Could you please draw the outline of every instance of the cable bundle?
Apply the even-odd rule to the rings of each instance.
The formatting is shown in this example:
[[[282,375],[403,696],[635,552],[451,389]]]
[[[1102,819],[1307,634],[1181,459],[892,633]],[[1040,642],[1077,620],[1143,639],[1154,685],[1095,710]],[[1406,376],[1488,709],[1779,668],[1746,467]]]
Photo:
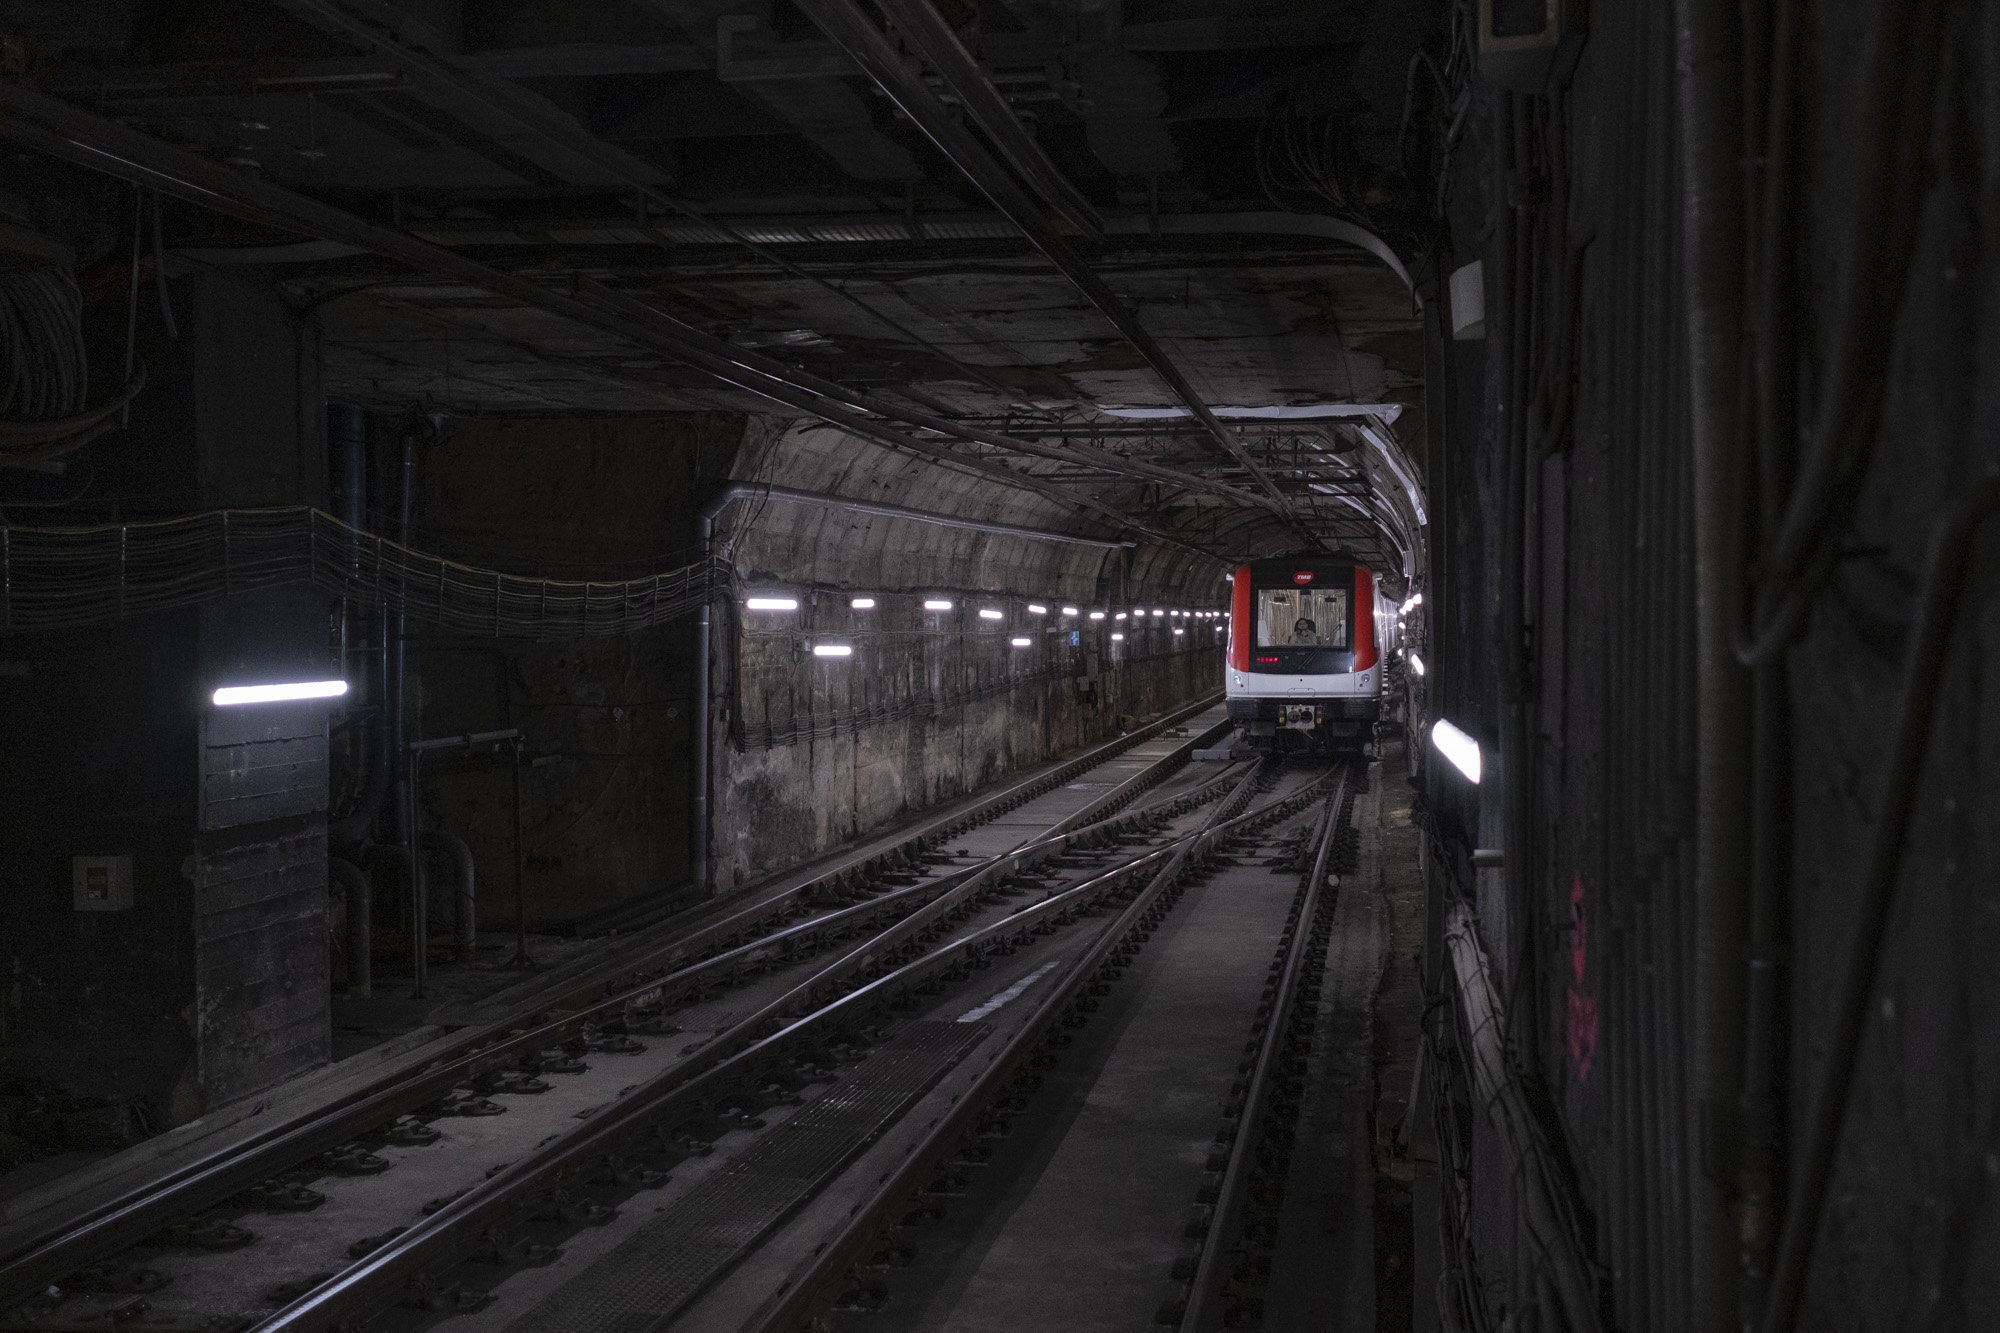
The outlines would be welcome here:
[[[0,527],[0,633],[77,627],[203,604],[236,594],[307,582],[330,596],[400,608],[421,621],[461,633],[491,637],[558,639],[617,636],[684,617],[698,608],[712,585],[723,586],[706,562],[635,579],[611,581],[561,580],[509,574],[452,562],[351,527],[321,510],[297,507],[220,510],[156,521],[85,527]]]
[[[72,275],[56,268],[0,270],[0,349],[4,349],[4,362],[0,362],[0,416],[39,420],[72,415],[84,409],[88,384],[88,361],[83,337],[81,293]]]

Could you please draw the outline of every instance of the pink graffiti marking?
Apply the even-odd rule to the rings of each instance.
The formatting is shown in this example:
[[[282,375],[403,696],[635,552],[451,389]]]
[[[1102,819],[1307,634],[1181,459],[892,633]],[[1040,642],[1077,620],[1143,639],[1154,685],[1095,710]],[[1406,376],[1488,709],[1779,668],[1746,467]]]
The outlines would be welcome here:
[[[1585,889],[1579,872],[1574,876],[1571,896],[1572,914],[1570,958],[1573,977],[1567,996],[1567,1042],[1571,1063],[1579,1083],[1587,1082],[1594,1059],[1598,1030],[1597,997],[1583,987],[1588,961],[1588,920],[1584,908]]]

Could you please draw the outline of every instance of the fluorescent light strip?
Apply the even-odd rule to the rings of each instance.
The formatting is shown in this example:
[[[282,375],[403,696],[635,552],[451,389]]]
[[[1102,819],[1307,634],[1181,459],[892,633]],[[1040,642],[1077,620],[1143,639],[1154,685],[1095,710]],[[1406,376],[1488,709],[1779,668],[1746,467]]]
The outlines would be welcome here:
[[[994,608],[981,608],[978,612],[979,619],[997,621],[1004,619],[1004,613]]]
[[[1088,618],[1093,621],[1103,621],[1106,617],[1106,613],[1101,610],[1094,610],[1088,613]]]
[[[1478,784],[1481,779],[1481,751],[1477,741],[1448,721],[1441,719],[1433,726],[1431,736],[1433,744],[1471,783]]]
[[[953,607],[953,602],[947,599],[931,598],[923,602],[923,609],[927,611],[938,612],[950,611]]]
[[[1409,659],[1412,668],[1415,674],[1420,677],[1425,676],[1425,668],[1421,659],[1416,653],[1412,652]]]
[[[1079,608],[1075,606],[1063,606],[1061,609],[1061,615],[1067,617],[1076,617],[1079,613]],[[1093,613],[1094,617],[1101,617],[1101,613]]]
[[[1125,636],[1123,633],[1117,632],[1113,632],[1110,637],[1113,642],[1124,641]]]
[[[799,604],[796,598],[777,596],[752,596],[745,599],[745,605],[748,610],[764,612],[787,612],[797,610]]]
[[[1012,647],[1017,648],[1025,648],[1032,646],[1032,639],[1025,637],[1014,637],[1010,641]]]
[[[1045,615],[1049,612],[1047,606],[1039,604],[1030,603],[1027,607],[1028,613],[1036,615]]]
[[[222,687],[212,693],[212,702],[217,706],[228,706],[338,698],[348,693],[348,683],[341,679]]]
[[[812,651],[815,658],[840,659],[851,658],[854,652],[853,645],[841,643],[819,643],[813,645]]]
[[[873,596],[858,596],[851,599],[850,608],[857,610],[875,609],[877,602]]]

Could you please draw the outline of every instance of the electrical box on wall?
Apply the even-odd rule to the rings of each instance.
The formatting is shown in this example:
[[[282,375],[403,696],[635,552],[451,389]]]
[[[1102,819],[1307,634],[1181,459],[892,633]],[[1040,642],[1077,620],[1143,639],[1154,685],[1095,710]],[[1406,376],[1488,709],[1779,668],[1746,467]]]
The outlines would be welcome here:
[[[1531,95],[1541,91],[1559,57],[1567,50],[1572,61],[1583,29],[1584,0],[1478,0],[1478,67],[1484,76],[1503,87]]]
[[[129,910],[133,905],[132,857],[128,855],[111,856],[76,856],[72,858],[73,906],[76,911],[110,912]]]

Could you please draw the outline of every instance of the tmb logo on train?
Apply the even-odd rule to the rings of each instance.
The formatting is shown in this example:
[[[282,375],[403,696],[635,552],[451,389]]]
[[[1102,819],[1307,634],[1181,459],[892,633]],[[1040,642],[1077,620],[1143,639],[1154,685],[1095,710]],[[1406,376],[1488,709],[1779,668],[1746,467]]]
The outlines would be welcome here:
[[[1293,583],[1300,585],[1307,585],[1313,581],[1314,575],[1311,570],[1299,570],[1292,575]]]

